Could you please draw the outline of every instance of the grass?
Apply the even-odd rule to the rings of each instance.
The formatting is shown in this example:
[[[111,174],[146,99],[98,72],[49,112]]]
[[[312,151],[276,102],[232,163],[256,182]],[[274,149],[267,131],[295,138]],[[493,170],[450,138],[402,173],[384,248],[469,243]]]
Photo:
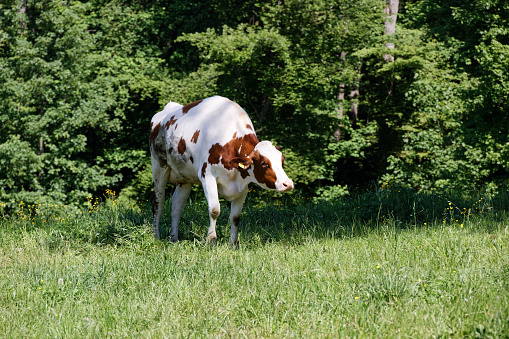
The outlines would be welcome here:
[[[221,239],[216,247],[205,246],[208,218],[201,194],[192,195],[181,222],[181,242],[153,241],[149,204],[122,205],[110,191],[106,199],[94,200],[83,210],[55,206],[21,205],[17,215],[0,217],[0,332],[6,337],[132,337],[149,338],[180,337],[441,337],[509,337],[509,193],[504,192],[492,198],[449,192],[445,194],[419,194],[410,190],[374,189],[332,202],[314,203],[296,196],[284,196],[282,200],[253,197],[246,204],[240,230],[240,250],[228,248],[228,206],[223,204],[218,230]],[[169,205],[168,201],[162,224],[169,225]]]

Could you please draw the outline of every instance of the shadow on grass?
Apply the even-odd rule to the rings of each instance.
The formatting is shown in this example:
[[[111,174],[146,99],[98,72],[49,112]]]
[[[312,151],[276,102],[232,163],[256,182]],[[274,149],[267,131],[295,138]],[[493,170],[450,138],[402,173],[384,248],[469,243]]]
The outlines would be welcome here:
[[[312,239],[353,237],[366,235],[374,230],[393,231],[414,228],[427,228],[443,225],[475,223],[485,232],[489,232],[508,220],[509,192],[505,190],[495,196],[490,198],[475,194],[467,195],[455,192],[447,192],[443,194],[429,193],[418,193],[410,189],[373,189],[330,201],[313,202],[296,194],[275,196],[253,194],[245,204],[240,224],[240,241],[244,246],[276,242],[292,244],[301,244]],[[93,210],[61,220],[25,219],[12,220],[14,225],[3,222],[3,228],[13,230],[21,228],[27,231],[42,230],[48,235],[46,241],[49,249],[56,250],[71,243],[87,243],[99,246],[107,245],[120,246],[127,244],[147,243],[152,237],[152,216],[149,203],[135,206],[125,206],[106,200]],[[179,240],[205,243],[209,222],[207,205],[202,192],[196,191],[191,196],[182,215],[179,230]],[[230,235],[229,214],[229,203],[223,200],[221,204],[221,213],[216,227],[219,243],[227,243]],[[171,199],[167,199],[161,221],[162,239],[168,241],[171,210]]]
[[[296,244],[305,242],[313,238],[337,238],[363,236],[374,230],[399,230],[419,228],[427,228],[446,225],[476,224],[485,232],[494,231],[500,223],[508,220],[507,210],[509,206],[509,192],[506,190],[491,198],[477,194],[466,195],[461,192],[429,193],[418,193],[411,189],[392,189],[374,189],[356,193],[331,201],[312,202],[305,198],[293,196],[268,197],[249,199],[245,204],[239,228],[241,243],[258,243],[279,242]],[[209,223],[206,203],[197,195],[186,207],[180,223],[179,236],[180,240],[203,241],[206,237]],[[222,201],[221,206],[221,214],[216,226],[219,242],[227,242],[229,238],[229,203]],[[166,202],[164,224],[169,227],[170,203]]]

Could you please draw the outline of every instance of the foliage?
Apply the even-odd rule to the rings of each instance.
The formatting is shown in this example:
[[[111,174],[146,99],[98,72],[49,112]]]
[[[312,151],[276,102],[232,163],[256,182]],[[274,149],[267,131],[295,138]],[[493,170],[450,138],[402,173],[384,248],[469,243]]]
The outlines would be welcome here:
[[[212,80],[214,90],[239,102],[253,117],[261,137],[271,139],[282,145],[288,155],[287,168],[289,175],[304,185],[317,184],[322,180],[333,181],[334,163],[329,162],[327,155],[331,143],[337,143],[330,138],[338,123],[338,106],[337,97],[341,83],[353,83],[357,76],[358,59],[350,55],[356,48],[370,46],[378,41],[382,31],[383,22],[381,1],[364,1],[353,6],[351,2],[343,1],[328,2],[314,1],[289,1],[282,5],[264,5],[259,25],[240,24],[235,28],[225,26],[220,32],[212,28],[204,32],[183,35],[178,41],[188,41],[199,49],[202,62],[198,72]],[[192,83],[194,79],[189,77],[185,82]]]
[[[135,118],[130,111],[139,104],[132,96],[148,97],[157,85],[157,73],[162,61],[153,55],[149,56],[136,46],[144,44],[144,26],[149,25],[144,13],[134,13],[120,4],[111,3],[106,8],[95,2],[85,3],[74,1],[64,4],[59,1],[26,2],[25,13],[21,13],[15,2],[2,6],[2,35],[0,89],[2,131],[0,135],[2,154],[2,200],[9,201],[12,196],[23,196],[22,191],[47,195],[58,201],[79,202],[102,187],[116,185],[138,168],[146,153],[138,142],[133,142],[131,138],[140,136],[139,129],[146,130],[148,116]],[[25,200],[33,198],[27,193]],[[118,34],[124,32],[121,40]]]
[[[151,181],[148,163],[147,130],[150,118],[170,100],[183,104],[216,94],[229,97],[243,106],[253,119],[260,139],[269,139],[284,149],[286,170],[304,194],[331,199],[371,182],[393,180],[417,190],[442,190],[453,187],[480,188],[493,192],[506,183],[509,170],[508,112],[509,108],[509,9],[505,1],[413,0],[401,2],[395,35],[384,36],[384,0],[345,1],[299,0],[275,2],[227,0],[180,1],[112,0],[103,1],[7,0],[0,2],[0,199],[12,211],[16,206],[12,201],[85,204],[87,197],[111,187],[130,199],[147,197]],[[396,48],[388,50],[384,44],[391,41]],[[392,54],[394,62],[386,62],[386,54]]]
[[[427,93],[430,88],[426,87],[412,97],[421,105],[427,102],[427,111],[443,114],[444,108],[450,112],[444,116],[440,127],[445,133],[433,133],[439,141],[436,145],[436,161],[431,162],[429,167],[437,170],[420,169],[421,176],[427,175],[429,184],[420,186],[438,188],[463,185],[472,186],[479,183],[487,183],[488,189],[492,189],[506,182],[506,178],[509,171],[507,153],[509,142],[507,133],[502,132],[509,127],[507,113],[509,109],[507,91],[509,65],[508,14],[509,9],[505,1],[476,1],[468,2],[444,0],[446,1],[414,1],[407,3],[407,11],[403,19],[406,26],[419,28],[427,40],[436,42],[440,55],[433,54],[433,60],[440,60],[442,77],[426,68],[428,80],[423,83],[421,74],[415,84],[416,89],[426,83],[434,84],[433,91],[437,91],[443,98],[432,99]],[[411,140],[406,148],[418,151]],[[408,180],[410,185],[416,186],[415,180]]]
[[[379,127],[376,145],[387,164],[381,179],[385,181],[391,179],[398,183],[423,190],[469,187],[472,182],[472,173],[464,166],[470,161],[461,154],[460,130],[466,110],[462,97],[471,86],[467,74],[459,74],[449,69],[444,57],[444,47],[439,43],[425,43],[419,31],[401,30],[396,40],[398,45],[405,46],[394,50],[394,62],[386,63],[382,57],[385,52],[382,48],[362,51],[357,53],[365,59],[366,72],[361,84],[363,88],[368,89],[367,102],[363,104],[361,110],[369,112],[369,118],[375,120]],[[382,88],[388,89],[384,95]]]

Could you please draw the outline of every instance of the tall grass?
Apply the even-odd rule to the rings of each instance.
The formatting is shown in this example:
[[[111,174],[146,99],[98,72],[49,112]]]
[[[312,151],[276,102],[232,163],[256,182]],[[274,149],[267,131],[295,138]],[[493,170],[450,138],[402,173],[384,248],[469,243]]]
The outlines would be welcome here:
[[[422,337],[441,336],[464,337],[509,337],[509,219],[507,213],[509,194],[505,191],[493,197],[455,192],[428,194],[394,188],[376,188],[331,202],[315,202],[293,195],[279,199],[251,197],[246,204],[240,229],[240,250],[228,249],[228,206],[224,202],[218,226],[219,244],[214,247],[205,245],[208,218],[202,194],[192,194],[181,222],[181,242],[153,241],[148,203],[120,204],[111,192],[103,199],[92,199],[87,209],[77,210],[63,206],[24,206],[16,215],[0,217],[0,333],[7,337],[205,337]],[[169,227],[169,200],[162,223]]]

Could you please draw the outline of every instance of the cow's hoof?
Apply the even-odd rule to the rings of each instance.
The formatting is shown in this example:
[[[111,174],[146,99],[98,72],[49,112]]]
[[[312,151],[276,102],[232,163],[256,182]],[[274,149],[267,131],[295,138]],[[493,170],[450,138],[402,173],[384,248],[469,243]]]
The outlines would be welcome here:
[[[217,237],[208,237],[207,240],[207,245],[211,246],[215,246],[217,243]]]

